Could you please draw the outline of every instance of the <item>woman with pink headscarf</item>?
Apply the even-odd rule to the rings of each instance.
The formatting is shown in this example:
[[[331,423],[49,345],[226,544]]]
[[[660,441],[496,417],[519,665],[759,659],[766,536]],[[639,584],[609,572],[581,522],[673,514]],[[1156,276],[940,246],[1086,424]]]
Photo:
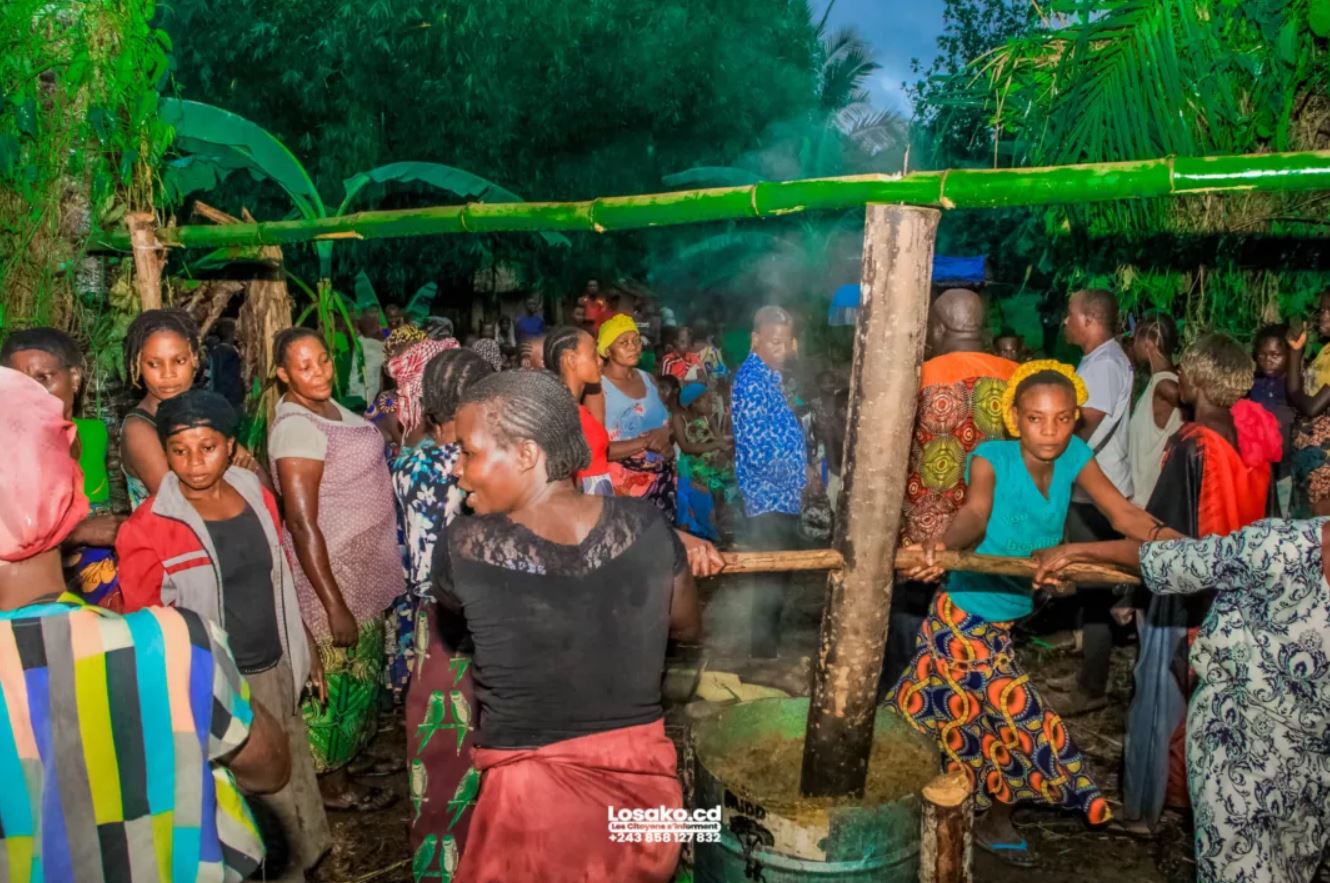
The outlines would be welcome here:
[[[398,499],[398,535],[406,550],[403,559],[408,575],[411,571],[410,555],[411,535],[410,512],[400,506],[399,476],[423,457],[430,462],[436,449],[431,443],[422,405],[422,385],[426,367],[436,355],[460,347],[455,339],[450,337],[439,340],[425,339],[412,344],[388,360],[386,368],[396,387],[396,419],[401,431],[401,445],[391,456],[390,469]],[[395,599],[387,614],[386,646],[388,685],[396,702],[402,702],[414,665],[417,603],[409,585],[406,592]]]

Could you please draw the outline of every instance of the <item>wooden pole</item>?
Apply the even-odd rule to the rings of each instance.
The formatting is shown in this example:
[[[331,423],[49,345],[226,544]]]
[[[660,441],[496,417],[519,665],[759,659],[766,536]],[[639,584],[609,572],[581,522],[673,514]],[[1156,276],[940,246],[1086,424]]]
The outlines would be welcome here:
[[[840,552],[833,549],[808,550],[733,552],[721,553],[725,562],[722,575],[780,572],[830,570],[841,568],[844,562]],[[980,555],[970,552],[947,551],[936,554],[935,564],[946,572],[963,571],[986,574],[1033,578],[1037,568],[1034,559]],[[1090,564],[1075,564],[1067,567],[1060,575],[1064,582],[1095,585],[1140,584],[1140,576],[1108,565]],[[895,558],[895,570],[907,571],[923,565],[923,552],[899,549]]]
[[[125,215],[132,248],[135,281],[143,310],[160,309],[162,305],[161,279],[165,261],[165,249],[156,235],[156,218],[152,212],[136,212]]]
[[[971,883],[973,807],[970,789],[965,774],[957,769],[934,778],[922,791],[923,812],[921,830],[919,883]]]
[[[890,205],[871,205],[867,208],[862,273],[862,300],[857,321],[851,373],[848,421],[842,475],[844,483],[834,545],[844,558],[844,569],[830,572],[803,755],[801,790],[806,796],[862,796],[874,729],[877,691],[885,645],[893,573],[926,328],[934,244],[940,213],[936,209]]]

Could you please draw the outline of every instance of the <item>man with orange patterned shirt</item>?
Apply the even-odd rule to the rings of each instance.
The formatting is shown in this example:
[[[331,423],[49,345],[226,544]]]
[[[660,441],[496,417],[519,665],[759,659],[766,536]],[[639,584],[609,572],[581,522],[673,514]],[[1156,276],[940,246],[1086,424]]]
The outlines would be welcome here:
[[[936,298],[930,308],[926,361],[922,367],[917,412],[911,449],[900,545],[920,544],[941,536],[966,500],[966,464],[970,453],[983,442],[1005,437],[1001,409],[1002,395],[1017,363],[983,352],[985,306],[979,294],[967,289],[948,289]],[[894,594],[882,684],[890,688],[913,653],[915,638],[928,608],[931,592],[927,586],[905,583]]]

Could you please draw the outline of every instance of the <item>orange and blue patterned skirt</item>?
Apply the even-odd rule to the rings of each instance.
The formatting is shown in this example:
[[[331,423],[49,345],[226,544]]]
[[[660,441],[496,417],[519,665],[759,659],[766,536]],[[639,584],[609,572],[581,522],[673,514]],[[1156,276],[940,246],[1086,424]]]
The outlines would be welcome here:
[[[1083,812],[1092,825],[1110,820],[1110,809],[1092,776],[1088,762],[1071,739],[1060,716],[1045,706],[1037,690],[1016,662],[1010,633],[1011,623],[994,623],[966,613],[941,591],[923,625],[912,660],[893,691],[895,705],[917,730],[938,740],[944,770],[961,769],[968,777],[979,808],[987,808],[994,800],[1007,804],[1034,801]]]

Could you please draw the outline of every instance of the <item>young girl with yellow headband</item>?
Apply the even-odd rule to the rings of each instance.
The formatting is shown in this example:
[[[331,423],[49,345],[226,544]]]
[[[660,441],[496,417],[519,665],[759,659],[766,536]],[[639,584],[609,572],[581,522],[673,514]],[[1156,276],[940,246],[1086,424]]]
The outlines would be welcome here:
[[[895,704],[917,729],[938,739],[945,768],[965,771],[984,817],[976,823],[975,840],[982,848],[1019,867],[1034,864],[1028,845],[1011,826],[1010,810],[1017,801],[1034,801],[1083,812],[1092,825],[1106,822],[1111,814],[1083,755],[1070,739],[1060,717],[1048,708],[1016,661],[1010,633],[1013,623],[1033,612],[1031,581],[988,574],[952,573],[922,627],[913,659],[893,691]],[[973,549],[979,554],[1023,557],[1061,542],[1073,486],[1080,486],[1122,534],[1141,541],[1177,536],[1125,499],[1099,469],[1090,446],[1074,434],[1081,406],[1088,398],[1084,385],[1069,366],[1049,360],[1026,363],[1013,374],[1002,399],[1003,420],[1015,440],[986,442],[969,455],[967,499],[941,540],[924,550],[927,564],[908,577],[935,582],[943,572],[932,563],[935,551]]]

